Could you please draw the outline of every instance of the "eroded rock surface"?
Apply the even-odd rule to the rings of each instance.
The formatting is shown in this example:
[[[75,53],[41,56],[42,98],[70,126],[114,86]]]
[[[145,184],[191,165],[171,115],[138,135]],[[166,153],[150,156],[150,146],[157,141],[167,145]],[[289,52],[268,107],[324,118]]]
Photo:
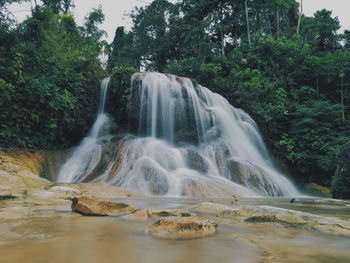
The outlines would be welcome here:
[[[201,217],[170,217],[159,220],[147,228],[145,232],[153,236],[158,238],[173,239],[186,239],[197,238],[212,235],[217,231],[217,224],[211,220]]]
[[[326,217],[298,211],[262,205],[257,206],[241,205],[236,205],[230,206],[208,202],[193,206],[189,209],[197,213],[211,215],[220,218],[229,219],[230,222],[263,223],[271,223],[286,227],[298,228],[321,232],[346,236],[350,236],[350,221],[331,217]]]
[[[129,214],[133,213],[139,209],[131,205],[123,203],[118,203],[105,200],[98,200],[86,197],[81,197],[79,198],[74,198],[72,201],[72,210],[83,215],[92,216],[116,216],[124,214]]]

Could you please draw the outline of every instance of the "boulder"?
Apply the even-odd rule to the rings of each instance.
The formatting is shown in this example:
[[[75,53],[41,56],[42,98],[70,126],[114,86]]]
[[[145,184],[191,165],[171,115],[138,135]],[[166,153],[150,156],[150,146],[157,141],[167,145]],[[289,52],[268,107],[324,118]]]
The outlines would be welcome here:
[[[217,224],[210,220],[202,217],[170,217],[159,220],[147,228],[145,232],[153,236],[158,238],[171,239],[189,239],[202,237],[212,235],[216,233],[217,229]]]
[[[206,160],[197,152],[191,149],[188,149],[187,152],[187,161],[189,168],[196,170],[201,173],[207,173],[209,168],[209,166]]]
[[[276,188],[275,184],[271,181],[267,173],[262,169],[249,162],[243,162],[235,160],[227,160],[227,166],[229,174],[229,179],[234,182],[243,185],[257,193],[258,193],[264,196],[280,196],[281,194],[280,190]]]
[[[151,165],[145,165],[141,167],[140,171],[143,179],[147,184],[149,192],[153,195],[166,195],[169,189],[168,180],[167,182],[166,176],[163,171],[162,171]]]
[[[136,212],[138,209],[128,204],[111,202],[112,201],[98,200],[94,199],[85,197],[78,198],[73,198],[71,207],[73,211],[87,216],[116,216],[124,214],[130,214]]]

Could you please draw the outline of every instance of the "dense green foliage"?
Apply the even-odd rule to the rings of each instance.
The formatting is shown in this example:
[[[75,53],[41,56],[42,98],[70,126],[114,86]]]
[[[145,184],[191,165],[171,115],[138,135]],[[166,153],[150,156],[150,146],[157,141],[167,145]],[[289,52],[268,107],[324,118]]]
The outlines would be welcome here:
[[[129,80],[135,69],[159,71],[189,77],[226,97],[230,103],[247,111],[257,122],[273,156],[286,166],[298,182],[305,183],[315,182],[329,187],[338,163],[343,145],[349,141],[350,123],[348,89],[350,82],[350,30],[339,35],[340,23],[328,10],[317,11],[312,18],[300,15],[298,2],[294,0],[181,0],[174,4],[164,0],[154,0],[151,4],[141,8],[135,8],[131,14],[133,25],[130,31],[117,26],[114,40],[107,50],[109,54],[106,70],[113,75],[107,109],[121,129],[136,129],[127,125],[134,105],[127,105],[131,94]],[[67,147],[77,142],[85,134],[95,116],[99,82],[106,74],[100,59],[107,46],[102,39],[104,33],[97,28],[104,18],[101,9],[94,9],[87,17],[83,27],[77,26],[73,17],[68,14],[73,5],[71,0],[49,0],[41,1],[33,7],[32,15],[21,24],[15,24],[6,8],[9,3],[26,1],[0,0],[0,147]],[[348,174],[333,182],[335,189],[348,180]]]
[[[294,0],[257,1],[249,0],[219,0],[209,1],[183,0],[173,4],[165,0],[156,0],[146,7],[135,9],[132,14],[133,26],[130,32],[118,27],[115,39],[111,46],[108,70],[118,67],[129,66],[149,70],[159,71],[189,77],[226,97],[230,103],[245,110],[257,121],[266,142],[273,155],[287,166],[297,181],[304,183],[313,182],[329,186],[336,167],[336,161],[343,144],[349,141],[350,131],[348,89],[350,82],[350,66],[349,31],[345,31],[344,35],[337,34],[340,27],[338,19],[333,17],[331,11],[323,10],[316,12],[314,17],[299,16],[299,4]]]
[[[346,143],[348,144],[345,144],[341,152],[338,157],[337,164],[338,164],[337,169],[335,175],[332,179],[332,187],[333,197],[336,198],[350,199],[350,161],[349,163],[350,155],[350,143]]]
[[[85,27],[77,26],[72,16],[60,13],[49,5],[44,5],[33,10],[31,17],[15,27],[7,22],[2,20],[0,31],[0,146],[37,147],[63,147],[77,142],[86,132],[94,117],[96,109],[96,97],[99,93],[98,87],[100,78],[105,74],[98,57],[104,44],[100,41],[101,33],[95,25],[103,20],[103,15],[100,10],[93,10],[86,19]]]

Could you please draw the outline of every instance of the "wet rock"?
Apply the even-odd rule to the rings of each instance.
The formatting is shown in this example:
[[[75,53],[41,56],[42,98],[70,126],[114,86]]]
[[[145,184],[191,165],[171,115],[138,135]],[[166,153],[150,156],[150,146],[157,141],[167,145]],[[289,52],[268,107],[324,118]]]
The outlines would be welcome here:
[[[189,207],[190,211],[194,211],[194,212],[202,214],[213,215],[219,217],[234,216],[237,210],[238,209],[234,209],[233,206],[229,206],[212,202],[204,202],[197,205],[194,205]]]
[[[31,152],[27,150],[10,150],[8,151],[0,151],[0,156],[1,170],[6,171],[12,174],[15,174],[22,171],[25,171],[29,173],[39,175],[42,169],[45,157],[41,153],[37,152]]]
[[[144,197],[144,195],[125,189],[124,189],[117,187],[94,183],[86,183],[82,184],[79,184],[73,185],[78,187],[79,191],[81,191],[82,195],[87,197],[94,198],[100,198],[109,199],[119,197]]]
[[[71,207],[73,211],[79,213],[83,215],[92,216],[115,216],[125,214],[130,214],[135,212],[138,209],[128,204],[122,203],[117,203],[108,201],[100,200],[93,199],[85,197],[75,198],[72,201],[72,205]]]
[[[345,220],[337,219],[339,218],[320,216],[303,212],[287,209],[279,208],[268,206],[259,206],[237,205],[229,206],[208,202],[190,207],[190,210],[202,214],[214,215],[219,218],[229,219],[229,222],[271,223],[286,227],[300,228],[315,231],[340,235],[346,236],[350,236],[350,222]]]
[[[266,172],[262,169],[248,162],[242,162],[234,160],[228,160],[226,165],[229,173],[229,179],[234,182],[243,185],[252,190],[264,196],[277,196],[281,194],[280,190],[276,188],[275,184],[270,180]]]
[[[51,181],[57,181],[60,170],[62,166],[67,160],[70,156],[73,150],[73,148],[69,149],[63,150],[45,151],[42,151],[42,153],[45,157],[42,168],[40,172],[40,177],[47,179]]]
[[[81,194],[81,192],[77,189],[72,187],[62,186],[54,186],[48,189],[51,191],[60,192],[60,193],[73,194],[73,195],[76,194]]]
[[[166,175],[161,171],[150,165],[145,165],[141,168],[141,172],[143,176],[143,180],[148,183],[147,184],[149,192],[154,195],[166,195],[168,191],[169,188],[167,178],[166,180]]]
[[[7,200],[12,200],[17,198],[17,197],[10,194],[6,194],[4,195],[0,195],[0,201]]]
[[[301,203],[302,201],[298,199],[293,198],[293,199],[290,200],[290,203]]]
[[[216,233],[217,229],[217,224],[210,220],[205,218],[199,217],[172,217],[168,218],[162,219],[154,223],[154,224],[147,228],[145,232],[153,236],[158,238],[173,239],[186,239],[197,238],[212,235]]]
[[[264,215],[262,216],[256,216],[250,217],[246,219],[245,218],[245,222],[261,223],[268,222],[279,222],[278,218],[274,215]]]
[[[186,210],[174,209],[149,209],[148,212],[151,217],[154,218],[158,219],[166,217],[190,217],[191,215],[191,213],[190,212]]]
[[[221,182],[221,183],[214,181],[216,180],[208,181],[198,181],[190,179],[186,179],[181,181],[181,192],[183,196],[198,197],[208,198],[209,197],[228,197],[226,198],[238,197],[238,195],[230,189],[226,188],[222,181]]]
[[[45,187],[51,184],[53,184],[47,180],[40,178],[39,176],[32,173],[28,171],[22,170],[15,173],[6,171],[4,170],[0,170],[0,188],[9,191],[16,193],[18,192],[22,192],[25,190],[29,190],[35,188]]]
[[[317,196],[326,197],[331,197],[331,192],[330,188],[319,185],[314,183],[311,183],[304,186],[306,192],[309,194]]]
[[[197,152],[191,149],[188,149],[187,152],[187,160],[189,168],[199,171],[201,173],[207,173],[209,168],[209,166],[206,160]]]
[[[321,199],[317,200],[314,200],[308,201],[315,204],[326,204],[339,206],[343,206],[350,205],[350,201],[345,200],[333,199]]]

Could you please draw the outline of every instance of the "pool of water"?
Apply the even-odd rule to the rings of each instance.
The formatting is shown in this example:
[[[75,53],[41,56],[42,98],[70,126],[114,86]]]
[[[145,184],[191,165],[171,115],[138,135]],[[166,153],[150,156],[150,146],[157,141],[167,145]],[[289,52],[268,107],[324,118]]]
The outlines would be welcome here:
[[[143,231],[154,221],[140,222],[129,222],[117,217],[69,217],[27,218],[19,220],[4,220],[0,222],[0,261],[5,263],[20,262],[36,263],[43,262],[56,262],[73,263],[77,262],[154,263],[186,263],[267,262],[299,262],[308,263],[325,262],[329,263],[350,262],[350,238],[297,229],[278,227],[265,224],[258,224],[254,226],[242,223],[228,224],[220,222],[217,235],[205,238],[186,240],[167,240],[157,239],[147,235]],[[289,204],[289,199],[239,199],[240,204],[266,204],[278,207],[290,208],[322,215],[338,216],[349,220],[349,208],[341,206],[330,206],[320,207],[304,204]],[[125,202],[131,203],[139,207],[158,208],[185,208],[189,205],[196,204],[205,200],[180,198],[160,198],[132,199],[128,198]],[[62,207],[63,213],[71,214],[70,209]],[[233,200],[214,200],[229,204]]]

